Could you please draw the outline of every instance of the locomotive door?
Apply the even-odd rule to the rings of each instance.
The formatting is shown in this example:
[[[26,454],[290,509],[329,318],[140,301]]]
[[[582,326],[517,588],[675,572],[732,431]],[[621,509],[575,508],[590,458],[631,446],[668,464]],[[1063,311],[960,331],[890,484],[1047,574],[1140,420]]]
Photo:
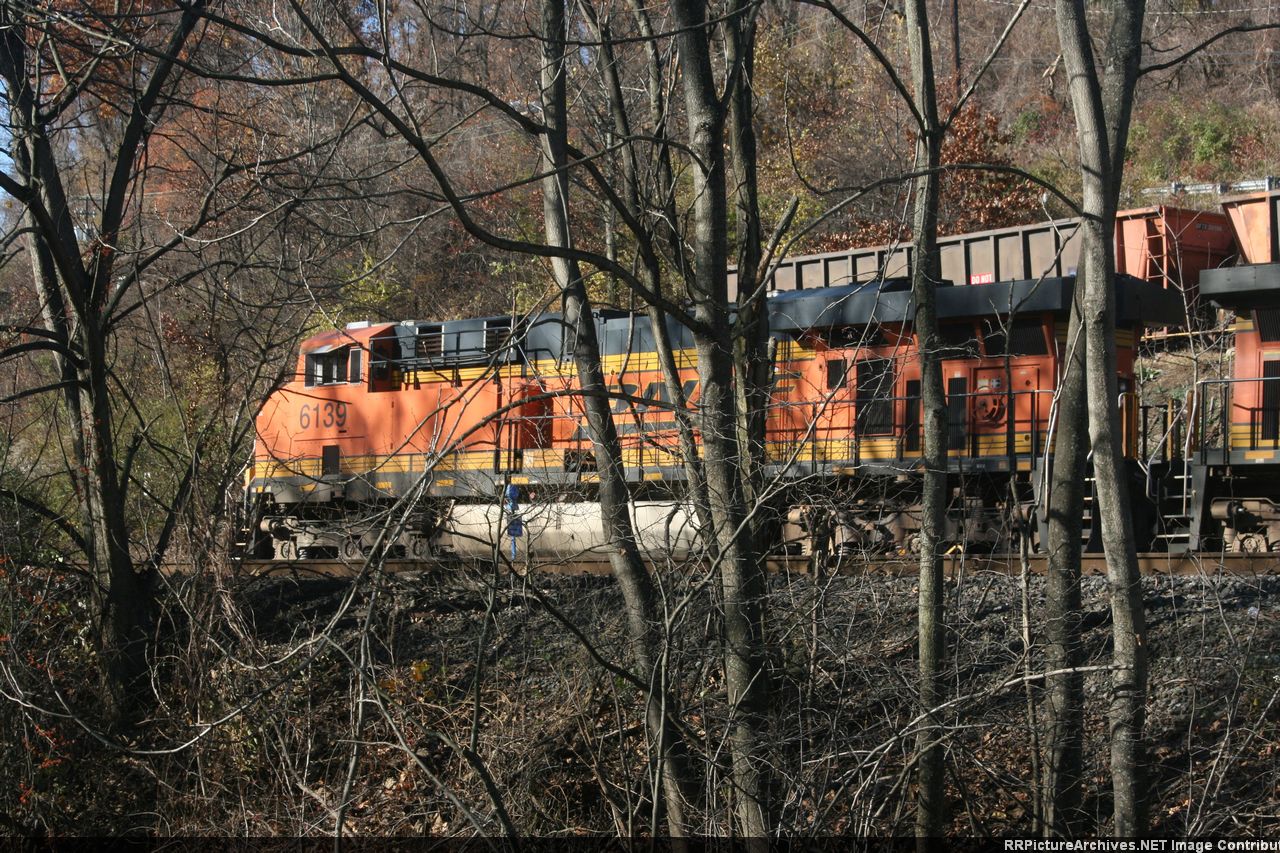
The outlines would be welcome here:
[[[798,442],[807,432],[810,412],[805,404],[809,397],[804,365],[784,359],[777,364],[774,372],[766,418],[767,450],[769,461],[775,463],[790,460]],[[808,455],[801,457],[801,462],[807,459]]]
[[[856,439],[860,458],[901,458],[902,446],[900,440],[902,425],[896,418],[897,397],[895,360],[891,357],[874,356],[856,361],[856,371],[851,371],[850,380],[854,386]]]
[[[853,371],[850,362],[841,355],[834,355],[826,360],[821,411],[817,414],[815,440],[820,450],[820,457],[830,460],[850,460],[855,458],[854,445],[854,416],[851,391],[849,386]]]
[[[969,420],[970,399],[968,394],[969,382],[967,366],[963,364],[944,363],[944,377],[948,418],[948,451],[966,452],[969,447]]]
[[[1030,452],[1028,433],[1033,429],[1037,414],[1035,410],[1035,391],[1039,386],[1039,372],[1037,367],[1013,365],[1008,369],[1003,365],[975,368],[973,372],[973,394],[971,400],[972,429],[978,444],[977,453],[981,455],[1003,455],[1013,452]],[[1008,437],[1013,438],[1013,447],[1009,446]]]
[[[903,417],[903,428],[904,449],[907,454],[916,454],[922,450],[922,418],[921,403],[922,383],[918,375],[913,374],[906,378],[904,387],[905,393]]]
[[[1280,443],[1280,360],[1264,360],[1262,364],[1262,390],[1259,409],[1260,429],[1251,429],[1251,434],[1255,434],[1264,442],[1273,447]],[[1252,445],[1259,446],[1256,437]]]

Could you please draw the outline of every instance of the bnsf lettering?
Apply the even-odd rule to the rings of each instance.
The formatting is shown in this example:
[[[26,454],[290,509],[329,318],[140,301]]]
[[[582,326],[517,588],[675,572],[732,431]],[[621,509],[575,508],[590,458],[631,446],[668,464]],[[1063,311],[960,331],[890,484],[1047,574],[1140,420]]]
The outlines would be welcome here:
[[[667,404],[658,408],[666,408],[671,402],[665,383],[661,381],[653,381],[646,386],[643,395],[639,394],[640,386],[632,383],[610,384],[606,388],[609,395],[616,398],[612,405],[612,413],[621,414],[630,412],[633,402],[632,397],[641,396],[644,400],[635,402],[636,410],[645,412],[651,403]],[[690,379],[683,382],[682,389],[686,402],[692,402],[699,389],[698,379]]]
[[[651,382],[645,390],[643,396],[646,402],[640,404],[636,407],[641,411],[646,411],[650,402],[670,405],[670,400],[665,383],[658,381],[656,382]],[[666,408],[665,405],[660,408]]]
[[[617,396],[613,404],[612,409],[613,413],[620,413],[628,411],[632,402],[627,398],[635,396],[640,386],[629,383],[622,384],[610,384],[607,389],[610,396]]]
[[[614,414],[632,414],[634,408],[635,413],[650,412],[641,425],[623,420],[616,425],[620,435],[674,428],[676,423],[671,412],[671,401],[664,381],[655,381],[648,384],[641,395],[639,385],[628,383],[607,385],[607,393],[615,399],[611,408]],[[698,379],[688,379],[681,386],[687,403],[693,403],[700,389]],[[587,440],[589,436],[584,425],[580,422],[571,437],[575,441]],[[635,400],[638,395],[641,399]]]
[[[298,423],[300,429],[305,431],[313,427],[322,428],[345,428],[347,417],[347,404],[342,402],[326,401],[327,402],[301,406],[299,410]]]

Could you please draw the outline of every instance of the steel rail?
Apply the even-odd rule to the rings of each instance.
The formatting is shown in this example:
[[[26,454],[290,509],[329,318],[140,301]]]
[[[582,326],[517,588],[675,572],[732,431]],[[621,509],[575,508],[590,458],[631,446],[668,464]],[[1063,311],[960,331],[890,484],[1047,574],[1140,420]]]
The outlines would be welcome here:
[[[1247,576],[1280,575],[1280,553],[1146,553],[1137,555],[1141,574],[1152,576]],[[767,559],[770,572],[807,575],[818,574],[905,576],[915,575],[919,559],[912,555],[886,555],[878,557],[862,556],[829,561],[818,567],[810,556],[772,556]],[[233,562],[233,570],[252,575],[281,575],[335,577],[355,577],[367,568],[363,562],[332,559],[303,560],[239,560]],[[531,572],[537,574],[606,576],[612,573],[607,558],[590,554],[570,559],[536,561],[532,563],[504,563],[502,569],[521,575]],[[948,576],[980,573],[1019,574],[1023,567],[1017,554],[971,554],[955,553],[944,556],[944,570]],[[492,562],[463,559],[436,559],[420,560],[395,558],[384,561],[386,570],[399,573],[414,572],[433,574],[457,572],[492,572]],[[1105,556],[1099,552],[1082,555],[1080,571],[1085,576],[1106,575]],[[1033,553],[1026,561],[1030,574],[1044,574],[1047,568],[1047,555]],[[650,565],[651,569],[662,569],[665,565]]]

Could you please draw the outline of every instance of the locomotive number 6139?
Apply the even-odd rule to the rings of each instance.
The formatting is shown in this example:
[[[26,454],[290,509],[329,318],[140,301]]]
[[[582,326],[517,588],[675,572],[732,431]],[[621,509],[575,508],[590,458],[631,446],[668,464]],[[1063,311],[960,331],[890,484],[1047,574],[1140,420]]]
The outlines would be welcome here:
[[[347,404],[343,402],[327,401],[326,402],[300,406],[298,419],[299,429],[306,430],[314,426],[327,428],[344,427],[347,419]]]

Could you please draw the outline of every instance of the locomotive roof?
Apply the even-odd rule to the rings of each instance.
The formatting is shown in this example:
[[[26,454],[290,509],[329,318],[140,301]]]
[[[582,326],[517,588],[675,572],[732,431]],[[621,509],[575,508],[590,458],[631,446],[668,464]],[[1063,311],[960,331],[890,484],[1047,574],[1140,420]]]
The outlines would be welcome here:
[[[301,346],[304,354],[320,353],[351,344],[366,345],[373,338],[390,337],[398,343],[399,358],[411,360],[424,357],[415,344],[419,336],[429,335],[439,339],[425,358],[453,363],[512,362],[567,357],[571,340],[561,313],[547,312],[523,318],[506,315],[450,321],[388,323],[324,332],[309,339]],[[909,322],[913,314],[909,279],[893,278],[839,286],[770,294],[768,301],[769,319],[772,332],[795,333],[817,328]],[[1067,314],[1075,285],[1075,276],[958,286],[944,281],[936,293],[939,320],[953,320],[1015,314]],[[1181,326],[1185,320],[1181,295],[1127,275],[1117,276],[1117,321],[1119,325]],[[657,348],[647,316],[605,308],[594,313],[602,356],[631,352],[651,352]],[[677,351],[694,345],[690,331],[668,316],[668,336]],[[1273,265],[1272,280],[1259,280],[1254,289],[1268,292],[1280,302],[1280,265]],[[1201,283],[1207,294],[1214,295],[1213,285]]]
[[[1209,270],[1200,273],[1200,293],[1220,307],[1234,309],[1248,309],[1280,304],[1280,264],[1256,264],[1244,266]]]
[[[363,325],[351,324],[344,328],[323,331],[305,340],[300,347],[303,354],[322,354],[348,345],[367,345],[368,339],[394,324],[383,323]]]
[[[834,287],[778,293],[770,297],[770,327],[775,331],[796,331],[835,326],[909,322],[914,314],[910,292],[902,288],[900,278]],[[937,291],[937,309],[940,321],[1013,314],[1068,313],[1075,285],[1075,276],[958,286],[943,281]],[[1127,275],[1119,275],[1117,279],[1117,322],[1122,325],[1141,323],[1157,326],[1179,326],[1186,320],[1180,295]]]

